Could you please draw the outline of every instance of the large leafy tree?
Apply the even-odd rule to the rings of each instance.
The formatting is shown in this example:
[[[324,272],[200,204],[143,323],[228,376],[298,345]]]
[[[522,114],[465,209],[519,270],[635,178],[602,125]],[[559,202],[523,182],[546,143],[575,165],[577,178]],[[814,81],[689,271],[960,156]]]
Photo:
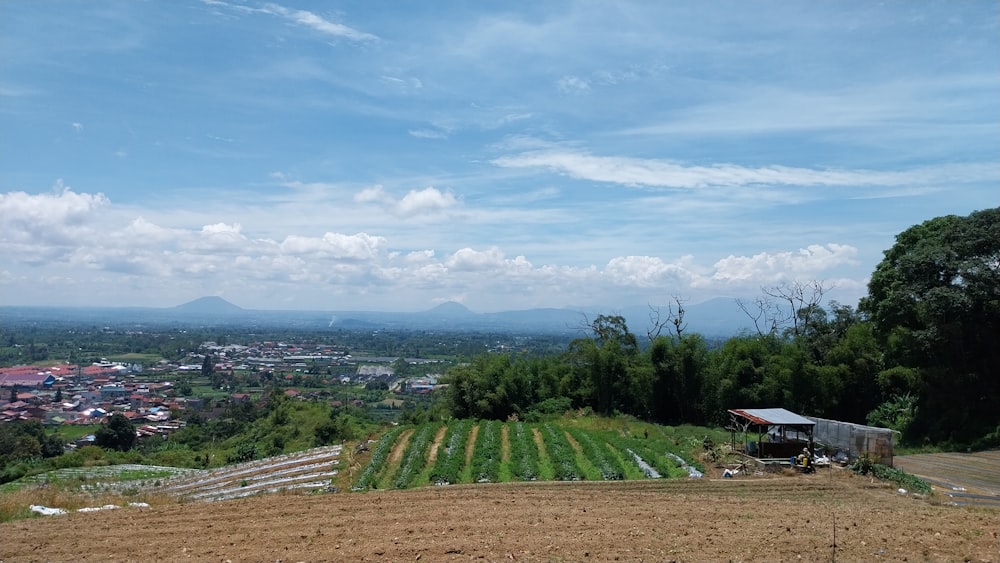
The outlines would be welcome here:
[[[1000,328],[1000,207],[976,212],[964,217],[950,215],[936,218],[910,228],[900,234],[872,275],[868,296],[861,301],[860,308],[871,320],[875,335],[886,349],[888,364],[913,368],[918,371],[916,417],[911,429],[919,438],[971,442],[989,433],[1000,436]]]
[[[134,446],[137,440],[135,427],[131,421],[120,413],[114,413],[104,425],[95,432],[95,441],[96,445],[109,449],[113,449],[121,451],[128,451]]]

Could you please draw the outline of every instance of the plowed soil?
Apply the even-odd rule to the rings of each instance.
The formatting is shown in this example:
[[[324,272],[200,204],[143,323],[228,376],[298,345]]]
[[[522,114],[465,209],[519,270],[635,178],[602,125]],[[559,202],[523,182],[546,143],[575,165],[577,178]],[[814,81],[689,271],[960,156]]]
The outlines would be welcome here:
[[[430,487],[412,490],[314,495],[273,495],[213,503],[172,504],[32,519],[0,525],[0,560],[6,563],[32,561],[591,561],[999,561],[1000,512],[993,509],[944,505],[940,500],[900,495],[895,488],[836,469],[809,475],[692,480],[597,483],[537,483]]]

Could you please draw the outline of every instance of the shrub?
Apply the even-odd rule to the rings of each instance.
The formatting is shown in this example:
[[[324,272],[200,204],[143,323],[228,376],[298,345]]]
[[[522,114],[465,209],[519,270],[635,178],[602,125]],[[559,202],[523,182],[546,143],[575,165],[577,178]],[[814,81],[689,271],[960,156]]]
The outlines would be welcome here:
[[[872,457],[865,453],[857,459],[851,466],[852,471],[860,475],[871,475],[879,479],[893,482],[907,490],[926,494],[932,491],[930,484],[916,476],[907,473],[899,469],[876,463]]]

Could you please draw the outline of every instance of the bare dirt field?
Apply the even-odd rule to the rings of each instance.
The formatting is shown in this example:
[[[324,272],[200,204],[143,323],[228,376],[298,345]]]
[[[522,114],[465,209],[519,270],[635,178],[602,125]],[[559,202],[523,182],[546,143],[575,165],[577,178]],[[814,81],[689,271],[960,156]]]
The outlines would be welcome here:
[[[279,494],[212,503],[172,504],[24,520],[0,525],[0,559],[5,563],[32,561],[602,561],[1000,561],[1000,512],[993,508],[949,506],[936,497],[921,499],[900,495],[893,487],[834,468],[810,475],[704,480],[510,484],[431,487],[401,491],[307,495]]]

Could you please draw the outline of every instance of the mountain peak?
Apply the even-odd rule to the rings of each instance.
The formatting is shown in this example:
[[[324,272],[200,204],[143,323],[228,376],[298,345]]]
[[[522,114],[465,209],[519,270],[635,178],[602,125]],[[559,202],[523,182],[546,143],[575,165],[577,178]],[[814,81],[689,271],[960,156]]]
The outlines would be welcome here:
[[[463,317],[471,316],[475,314],[462,304],[453,301],[449,301],[436,306],[429,310],[428,313],[441,316],[454,317],[462,316]]]
[[[178,311],[219,314],[239,312],[245,310],[240,307],[231,303],[219,296],[206,296],[194,300],[174,307],[173,309]]]

